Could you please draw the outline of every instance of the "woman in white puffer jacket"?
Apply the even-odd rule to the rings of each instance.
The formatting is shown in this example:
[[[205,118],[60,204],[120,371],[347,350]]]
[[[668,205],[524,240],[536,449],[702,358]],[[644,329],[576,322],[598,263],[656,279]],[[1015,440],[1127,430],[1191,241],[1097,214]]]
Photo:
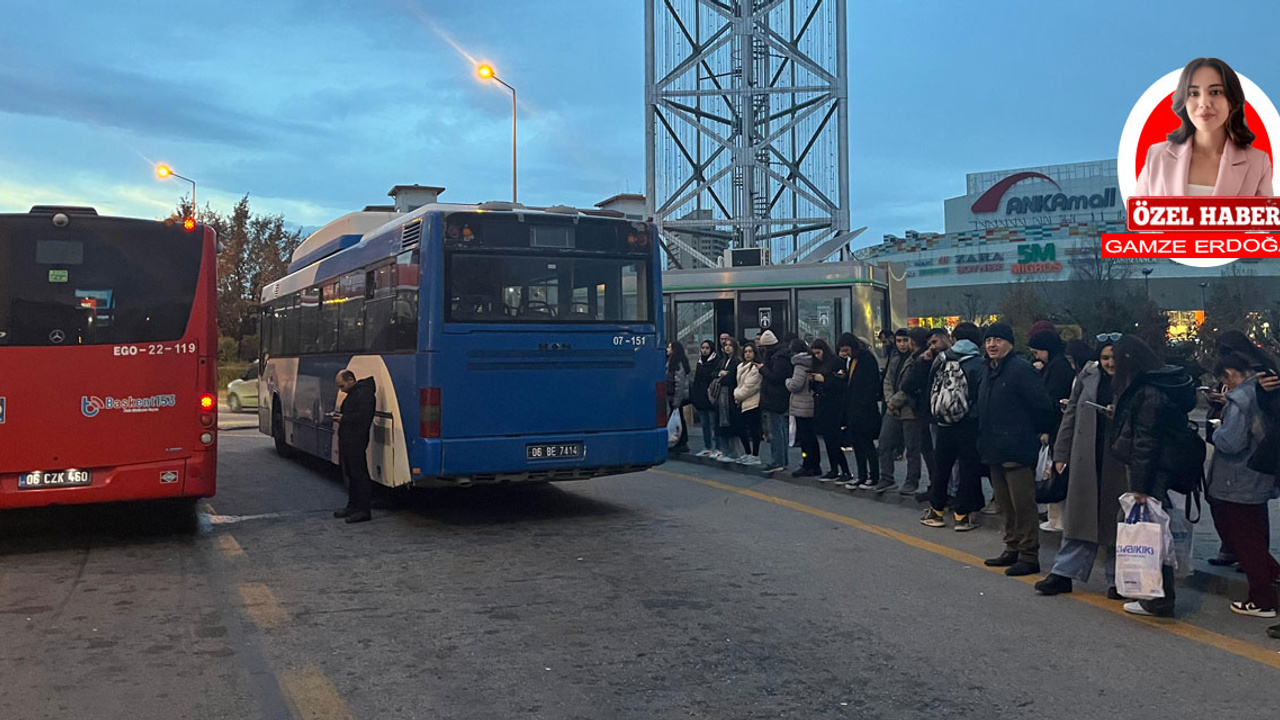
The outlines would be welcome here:
[[[759,453],[761,438],[761,412],[759,407],[762,379],[754,345],[745,343],[742,350],[744,359],[737,368],[737,385],[734,391],[734,399],[740,408],[739,428],[745,453],[736,461],[745,465],[760,465]]]

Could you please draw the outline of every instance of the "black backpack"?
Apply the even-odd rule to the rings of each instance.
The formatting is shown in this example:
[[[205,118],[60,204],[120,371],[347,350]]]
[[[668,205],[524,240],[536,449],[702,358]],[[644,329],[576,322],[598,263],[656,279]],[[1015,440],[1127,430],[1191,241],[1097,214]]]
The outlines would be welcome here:
[[[1200,517],[1201,498],[1205,485],[1204,465],[1207,455],[1206,443],[1193,422],[1185,419],[1181,423],[1172,424],[1162,436],[1163,445],[1158,466],[1169,478],[1168,489],[1186,496],[1186,517],[1191,522],[1198,522]],[[1198,515],[1192,521],[1191,510],[1194,503]]]

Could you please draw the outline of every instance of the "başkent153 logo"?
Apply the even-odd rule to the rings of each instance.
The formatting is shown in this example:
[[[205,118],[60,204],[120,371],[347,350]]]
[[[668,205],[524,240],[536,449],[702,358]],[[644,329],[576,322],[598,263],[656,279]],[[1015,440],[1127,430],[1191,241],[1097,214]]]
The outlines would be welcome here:
[[[165,408],[171,408],[176,406],[176,396],[172,394],[163,394],[148,397],[134,398],[136,397],[115,398],[111,397],[101,398],[97,396],[82,396],[82,412],[85,417],[94,418],[103,410],[117,410],[125,413],[156,412]]]

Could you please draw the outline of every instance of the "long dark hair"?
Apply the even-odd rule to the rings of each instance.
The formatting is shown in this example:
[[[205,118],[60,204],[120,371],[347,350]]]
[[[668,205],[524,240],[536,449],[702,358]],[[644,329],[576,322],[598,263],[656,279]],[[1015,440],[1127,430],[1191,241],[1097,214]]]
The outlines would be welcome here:
[[[795,337],[790,341],[789,350],[793,355],[803,353],[808,353],[810,349],[808,345],[804,341],[797,337]]]
[[[668,358],[667,365],[667,370],[673,372],[681,366],[687,375],[690,371],[690,365],[683,344],[679,341],[671,341],[671,354]]]
[[[1172,111],[1181,119],[1181,126],[1167,135],[1167,139],[1174,144],[1182,144],[1195,135],[1196,130],[1186,109],[1190,83],[1193,75],[1201,67],[1208,66],[1214,69],[1221,75],[1227,99],[1231,108],[1225,127],[1228,138],[1239,147],[1246,148],[1250,146],[1257,136],[1248,128],[1244,112],[1245,100],[1243,88],[1236,73],[1222,59],[1200,57],[1192,60],[1184,67],[1172,100]]]
[[[1278,368],[1274,358],[1268,353],[1260,348],[1240,330],[1227,330],[1220,334],[1215,344],[1217,353],[1220,357],[1232,353],[1248,358],[1253,365],[1264,367],[1272,372],[1276,372]]]
[[[1113,388],[1118,397],[1143,373],[1163,367],[1163,362],[1149,346],[1138,335],[1126,334],[1114,343],[1115,372],[1113,378]]]
[[[816,372],[822,372],[834,366],[836,355],[832,350],[829,344],[823,338],[816,338],[810,346],[811,351],[821,350],[823,354],[823,358],[820,362],[814,354],[812,368]]]
[[[838,340],[838,347],[849,347],[851,351],[851,357],[857,357],[866,346],[852,333],[845,332],[841,334]]]
[[[715,341],[709,339],[701,342],[700,346],[709,344],[711,351],[705,359],[703,359],[700,354],[698,363],[710,363],[715,361],[719,356],[717,350]]]

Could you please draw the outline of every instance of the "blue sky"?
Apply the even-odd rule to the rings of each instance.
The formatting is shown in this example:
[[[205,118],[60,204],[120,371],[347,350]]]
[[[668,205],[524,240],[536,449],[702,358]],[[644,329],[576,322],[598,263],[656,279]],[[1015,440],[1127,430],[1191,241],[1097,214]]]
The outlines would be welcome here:
[[[198,3],[128,0],[121,3],[8,0],[0,27],[0,212],[24,211],[34,203],[83,203],[107,212],[148,217],[165,215],[185,191],[183,183],[154,179],[151,165],[160,160],[198,181],[200,196],[222,211],[247,192],[256,211],[283,213],[290,222],[311,226],[384,199],[392,184],[414,182],[447,186],[444,200],[467,202],[509,197],[509,95],[475,78],[469,56],[490,61],[520,93],[520,184],[523,203],[590,205],[616,192],[644,190],[643,2],[632,0],[445,1],[441,0],[224,0]],[[1280,101],[1280,67],[1271,48],[1280,9],[1274,0],[1232,2],[1230,16],[1203,21],[1204,2],[919,2],[850,2],[852,219],[868,241],[907,229],[942,230],[942,200],[963,193],[966,172],[1114,157],[1121,127],[1134,101],[1153,80],[1198,55],[1219,55]]]

